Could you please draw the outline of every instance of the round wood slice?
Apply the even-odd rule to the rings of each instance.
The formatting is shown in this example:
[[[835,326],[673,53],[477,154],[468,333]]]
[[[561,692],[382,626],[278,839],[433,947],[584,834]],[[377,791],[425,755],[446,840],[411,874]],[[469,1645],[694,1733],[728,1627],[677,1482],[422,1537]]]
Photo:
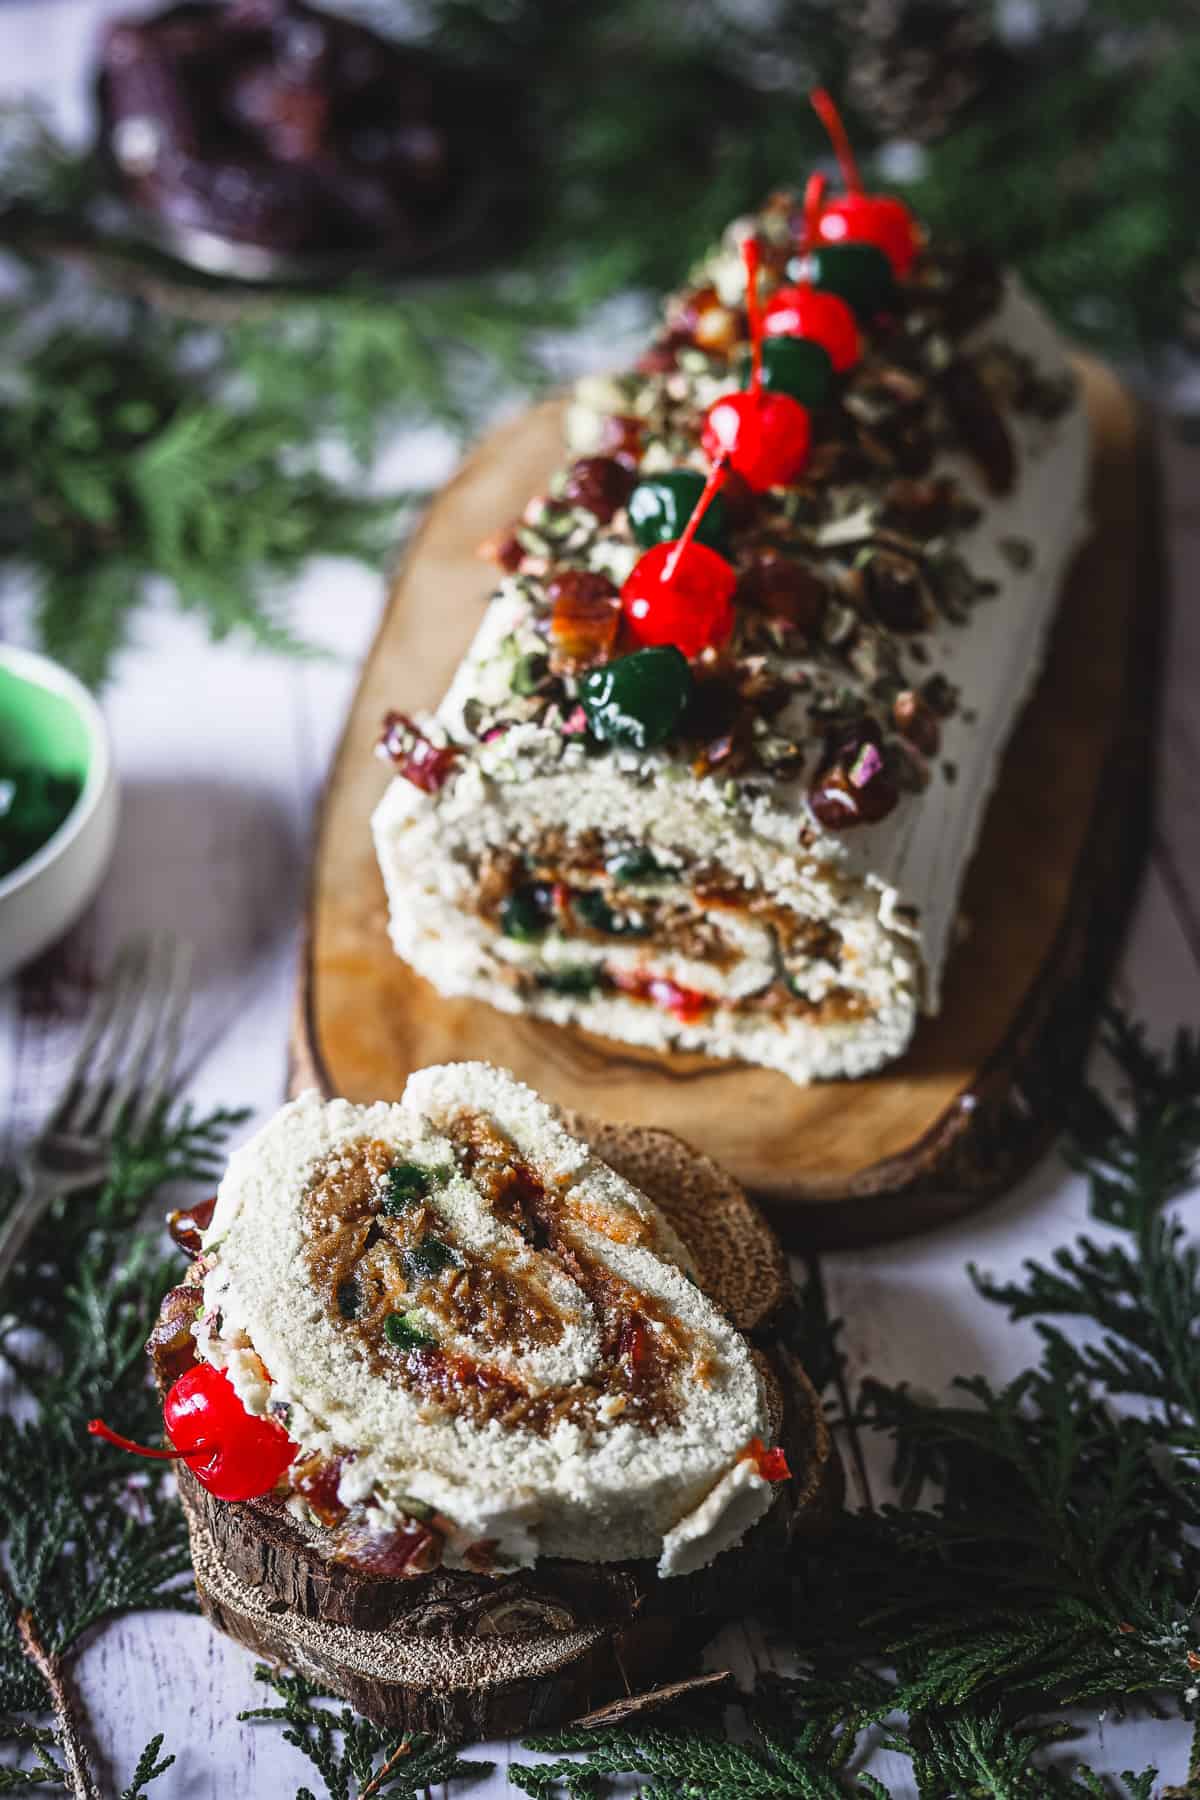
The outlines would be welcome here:
[[[772,1399],[772,1435],[786,1450],[794,1480],[780,1487],[774,1506],[739,1546],[694,1575],[661,1581],[651,1560],[599,1565],[552,1558],[502,1578],[446,1569],[401,1579],[372,1575],[324,1559],[321,1530],[295,1521],[276,1500],[226,1503],[211,1497],[184,1467],[178,1470],[200,1599],[212,1623],[258,1653],[299,1668],[384,1725],[478,1736],[515,1731],[582,1713],[629,1690],[629,1684],[656,1681],[684,1669],[707,1633],[695,1623],[740,1615],[776,1591],[794,1539],[820,1537],[842,1503],[842,1469],[817,1395],[795,1360],[771,1335],[792,1295],[783,1254],[774,1233],[738,1187],[716,1165],[665,1133],[571,1121],[603,1157],[657,1201],[693,1252],[702,1288],[760,1345],[755,1351]],[[179,1371],[168,1344],[152,1337],[150,1348],[160,1389]]]
[[[367,820],[389,776],[371,753],[383,712],[435,705],[476,627],[494,576],[473,556],[477,542],[519,512],[563,458],[560,404],[545,404],[487,438],[433,505],[394,586],[328,780],[317,837],[293,1039],[292,1083],[363,1101],[398,1096],[410,1071],[429,1063],[476,1056],[507,1067],[551,1098],[596,1117],[674,1129],[718,1161],[767,1205],[787,1241],[807,1247],[868,1241],[921,1228],[971,1209],[1022,1175],[1055,1128],[1054,1081],[1078,1066],[1123,933],[1146,840],[1160,589],[1152,465],[1135,403],[1106,367],[1079,359],[1095,436],[1092,501],[1095,532],[1066,585],[1045,673],[1012,738],[963,894],[964,939],[951,957],[941,1014],[922,1023],[908,1055],[863,1081],[799,1087],[774,1072],[682,1054],[664,1055],[439,995],[392,952]]]

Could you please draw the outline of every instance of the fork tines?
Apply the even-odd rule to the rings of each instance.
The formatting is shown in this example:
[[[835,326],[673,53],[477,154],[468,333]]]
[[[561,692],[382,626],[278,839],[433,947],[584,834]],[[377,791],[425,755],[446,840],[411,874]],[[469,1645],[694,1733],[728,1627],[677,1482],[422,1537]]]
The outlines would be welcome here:
[[[118,952],[107,980],[94,1005],[63,1093],[44,1129],[46,1135],[61,1133],[80,1138],[110,1138],[122,1121],[134,1138],[142,1134],[168,1093],[178,1055],[189,990],[191,950],[168,932],[154,932],[127,941]]]

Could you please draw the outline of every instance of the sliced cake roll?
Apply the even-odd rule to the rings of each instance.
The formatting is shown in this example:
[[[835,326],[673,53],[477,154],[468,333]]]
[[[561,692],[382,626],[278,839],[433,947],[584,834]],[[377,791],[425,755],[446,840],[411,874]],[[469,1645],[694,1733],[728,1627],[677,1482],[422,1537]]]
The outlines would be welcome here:
[[[98,1419],[90,1429],[126,1450],[176,1461],[201,1605],[214,1624],[259,1654],[288,1664],[396,1729],[489,1737],[571,1715],[687,1670],[707,1629],[785,1591],[792,1544],[825,1532],[841,1499],[840,1468],[818,1398],[783,1339],[793,1309],[786,1261],[770,1227],[728,1175],[666,1132],[567,1120],[505,1073],[478,1063],[430,1068],[412,1077],[400,1103],[361,1107],[304,1094],[233,1157],[217,1197],[170,1223],[190,1261],[183,1284],[167,1293],[147,1348],[163,1400],[165,1448],[138,1447]]]
[[[571,453],[553,484],[493,546],[505,576],[435,718],[390,717],[380,747],[398,771],[373,819],[396,951],[443,992],[585,1026],[625,1042],[739,1058],[806,1080],[871,1072],[905,1050],[920,1014],[936,1012],[963,879],[1008,735],[1036,676],[1062,581],[1083,531],[1089,433],[1058,332],[1026,295],[979,260],[928,246],[857,324],[856,361],[821,369],[821,397],[807,406],[807,460],[787,481],[732,469],[699,526],[696,545],[730,573],[645,604],[634,571],[682,533],[719,456],[713,432],[722,399],[748,400],[742,244],[761,247],[753,294],[787,327],[786,285],[813,260],[799,255],[797,210],[785,196],[738,225],[668,306],[662,332],[636,371],[581,384],[569,420]],[[787,336],[766,339],[760,357],[770,379],[804,386],[812,344]]]
[[[499,1574],[551,1557],[600,1562],[653,1557],[662,1577],[690,1574],[732,1546],[771,1508],[786,1470],[770,1382],[748,1344],[699,1288],[690,1252],[653,1204],[568,1131],[553,1110],[525,1087],[484,1064],[428,1068],[410,1079],[401,1104],[362,1108],[308,1094],[285,1108],[230,1164],[203,1247],[203,1316],[193,1330],[198,1357],[226,1374],[247,1413],[281,1424],[296,1451],[281,1480],[289,1512],[326,1532],[325,1554],[354,1567],[392,1574],[443,1567]]]

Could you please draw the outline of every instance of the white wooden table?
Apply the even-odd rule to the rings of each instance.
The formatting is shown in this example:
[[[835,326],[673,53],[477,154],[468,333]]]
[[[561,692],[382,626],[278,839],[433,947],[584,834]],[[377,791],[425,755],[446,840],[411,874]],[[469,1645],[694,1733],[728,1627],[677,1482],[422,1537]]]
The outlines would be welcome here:
[[[0,984],[0,1157],[38,1117],[61,1077],[89,981],[120,940],[139,927],[170,926],[197,946],[196,998],[190,1024],[189,1090],[199,1105],[249,1103],[261,1122],[280,1100],[307,846],[322,778],[382,596],[380,579],[356,567],[332,563],[314,567],[293,595],[298,627],[333,650],[329,662],[301,663],[206,643],[197,626],[161,608],[143,616],[104,701],[123,785],[118,855],[96,905],[72,936],[55,981]],[[975,1298],[963,1270],[968,1257],[1001,1276],[1068,1239],[1086,1220],[1084,1187],[1052,1156],[1006,1198],[969,1220],[895,1247],[825,1256],[823,1270],[833,1312],[844,1315],[851,1385],[868,1371],[942,1392],[953,1373],[979,1371],[1001,1380],[1027,1362],[1033,1334]],[[194,1618],[151,1613],[113,1624],[84,1649],[77,1673],[104,1763],[125,1782],[140,1744],[160,1729],[180,1760],[152,1792],[166,1800],[227,1800],[234,1795],[291,1797],[309,1767],[273,1727],[237,1725],[235,1713],[267,1698],[253,1678],[253,1658]],[[1162,1038],[1179,1022],[1200,1023],[1200,634],[1200,454],[1164,440],[1172,593],[1156,845],[1118,977],[1117,995]],[[86,120],[85,75],[96,20],[119,9],[108,0],[12,0],[0,6],[0,97],[36,90],[76,132]],[[1179,1723],[1109,1723],[1081,1747],[1111,1770],[1157,1762],[1165,1780],[1183,1781],[1188,1731]],[[394,445],[381,476],[398,486],[439,480],[451,465],[451,446],[430,432]],[[731,1631],[723,1647],[746,1672],[763,1651],[753,1631]],[[480,1750],[498,1763],[495,1777],[471,1791],[485,1800],[506,1793],[507,1746]],[[20,595],[0,603],[0,635],[23,637]],[[875,1496],[886,1491],[886,1462],[867,1448],[866,1473]],[[901,1785],[908,1765],[880,1759],[880,1776]]]

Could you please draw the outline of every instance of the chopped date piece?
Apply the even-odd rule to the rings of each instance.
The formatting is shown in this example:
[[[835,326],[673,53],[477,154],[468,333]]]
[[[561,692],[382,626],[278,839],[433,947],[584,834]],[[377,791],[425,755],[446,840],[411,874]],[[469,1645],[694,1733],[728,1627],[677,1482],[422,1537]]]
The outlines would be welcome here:
[[[772,547],[756,552],[754,561],[740,574],[736,597],[739,604],[785,624],[808,639],[819,630],[828,595],[828,585],[816,572]]]
[[[900,693],[893,703],[893,717],[896,727],[904,737],[926,756],[935,756],[940,746],[941,734],[938,720],[931,705],[917,691],[909,689]]]
[[[650,1336],[647,1326],[641,1319],[627,1315],[622,1321],[619,1329],[617,1347],[618,1356],[626,1362],[631,1372],[635,1377],[645,1366],[651,1350]]]
[[[601,430],[600,452],[636,469],[641,457],[643,444],[644,422],[635,416],[611,415],[604,419]]]
[[[758,515],[758,496],[745,478],[735,470],[731,469],[727,472],[720,496],[729,529],[733,531],[743,531],[753,525]]]
[[[635,482],[635,477],[628,464],[609,456],[592,456],[577,460],[568,471],[562,490],[562,498],[593,513],[600,522],[606,524],[626,504]]]
[[[886,550],[874,550],[865,557],[859,571],[867,599],[876,617],[891,630],[904,634],[918,633],[929,625],[932,611],[918,564],[899,554]]]
[[[620,594],[614,584],[600,573],[568,568],[554,576],[547,585],[547,596],[551,603],[549,634],[552,650],[552,666],[559,672],[592,666],[608,660],[615,646],[621,622]]]
[[[515,573],[520,566],[525,553],[513,527],[503,527],[482,540],[477,547],[475,554],[481,560],[494,563],[507,573]]]
[[[735,729],[714,738],[706,744],[691,764],[693,773],[699,778],[712,774],[731,776],[740,772],[749,764],[751,752],[751,736],[747,722],[739,720]]]
[[[865,717],[839,732],[830,733],[821,769],[808,793],[810,807],[821,824],[834,831],[865,823],[879,822],[898,805],[899,793],[889,773],[882,750],[882,734],[878,724],[872,717]]]
[[[379,1531],[360,1525],[346,1524],[339,1531],[332,1559],[373,1575],[394,1578],[425,1574],[437,1567],[442,1560],[444,1541],[440,1533],[430,1524],[412,1520],[393,1530]]]
[[[980,510],[960,495],[953,480],[948,477],[917,479],[898,477],[888,484],[884,494],[883,519],[887,525],[920,539],[940,536],[950,528],[964,525],[978,518]]]
[[[658,335],[648,349],[641,355],[636,364],[637,372],[648,375],[669,373],[678,367],[678,352],[693,343],[690,333],[683,329],[668,329]]]
[[[203,1290],[197,1285],[185,1285],[170,1290],[164,1297],[156,1320],[150,1332],[146,1347],[153,1360],[160,1379],[171,1384],[196,1363],[195,1340],[191,1329],[203,1302]]]
[[[407,715],[391,711],[386,716],[376,752],[394,764],[398,773],[425,793],[437,793],[454,773],[460,752],[448,746],[439,746],[432,742]]]
[[[960,358],[950,364],[941,376],[941,394],[952,423],[980,470],[991,493],[1002,496],[1011,492],[1016,478],[1016,456],[1008,427],[993,397],[970,361]]]
[[[193,1258],[201,1252],[201,1235],[211,1223],[217,1199],[215,1195],[190,1207],[174,1210],[169,1213],[167,1219],[168,1233],[174,1243]]]
[[[894,810],[899,798],[897,790],[881,766],[864,779],[862,770],[857,782],[842,765],[820,772],[809,793],[809,804],[820,823],[830,829],[839,830],[861,824],[878,822]]]
[[[303,1498],[322,1525],[332,1528],[340,1525],[347,1516],[348,1508],[338,1499],[338,1489],[342,1472],[346,1459],[341,1456],[325,1456],[317,1453],[294,1465],[289,1479],[292,1489]]]
[[[728,355],[744,333],[744,319],[740,310],[724,305],[713,286],[707,285],[679,296],[672,309],[672,324],[674,331],[685,334],[696,347],[710,353]]]

